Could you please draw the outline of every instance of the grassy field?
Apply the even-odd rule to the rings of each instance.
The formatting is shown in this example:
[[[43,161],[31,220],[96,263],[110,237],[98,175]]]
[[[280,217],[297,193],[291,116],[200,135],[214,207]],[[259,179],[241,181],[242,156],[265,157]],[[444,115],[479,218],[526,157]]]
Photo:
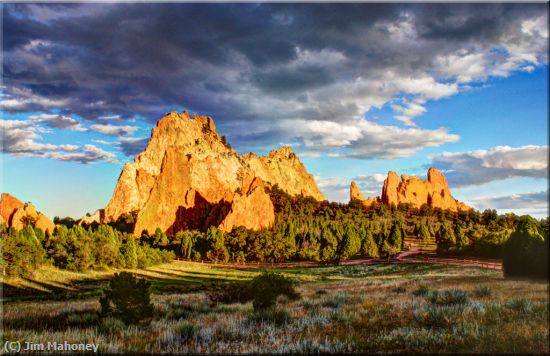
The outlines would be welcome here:
[[[387,353],[400,352],[548,353],[548,283],[524,280],[504,280],[498,271],[440,265],[410,264],[300,268],[279,270],[284,274],[298,279],[301,298],[296,301],[280,300],[276,311],[258,314],[254,312],[251,304],[210,304],[205,292],[212,284],[235,280],[249,279],[260,272],[255,269],[232,269],[185,262],[176,262],[134,272],[153,281],[155,319],[147,326],[125,325],[119,320],[110,318],[100,319],[98,296],[113,272],[75,273],[46,268],[37,271],[34,279],[4,281],[3,339],[45,343],[49,341],[96,342],[102,352],[242,353],[379,352]]]

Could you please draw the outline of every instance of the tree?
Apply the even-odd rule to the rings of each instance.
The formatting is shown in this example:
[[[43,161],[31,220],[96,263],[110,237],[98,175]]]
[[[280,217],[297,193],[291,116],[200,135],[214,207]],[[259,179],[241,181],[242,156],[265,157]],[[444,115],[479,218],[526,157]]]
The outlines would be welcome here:
[[[143,321],[150,321],[153,315],[153,305],[151,301],[150,283],[143,279],[136,278],[132,273],[125,272],[116,273],[109,283],[109,289],[104,290],[104,294],[100,299],[101,308],[103,316],[113,316],[121,319],[127,324],[134,324]]]
[[[340,243],[338,254],[338,259],[348,259],[360,252],[361,246],[361,240],[357,233],[352,226],[353,225],[348,224],[345,228],[343,238]]]
[[[456,243],[456,238],[454,232],[452,228],[446,224],[441,224],[440,228],[436,234],[437,252],[440,253],[445,253],[450,251]]]
[[[138,264],[138,253],[137,255],[138,246],[133,235],[131,234],[125,234],[125,243],[122,248],[123,249],[122,253],[124,258],[124,264],[126,268],[130,268],[132,269],[137,268]]]
[[[504,246],[503,257],[503,271],[505,277],[524,277],[528,276],[532,277],[547,278],[548,274],[548,243],[538,230],[536,221],[529,216],[523,216],[519,222],[518,226]]]
[[[214,226],[212,226],[207,230],[206,237],[207,246],[206,257],[211,261],[216,262],[220,261],[223,262],[227,262],[229,259],[229,253],[225,245],[225,239],[224,232],[220,230]]]
[[[156,228],[155,233],[153,237],[152,247],[156,248],[160,247],[164,247],[168,245],[169,242],[167,236],[160,228]]]
[[[377,245],[374,240],[372,230],[369,226],[368,228],[366,228],[365,234],[362,240],[361,249],[361,254],[366,256],[373,257],[378,257],[379,255],[379,250]]]
[[[421,224],[419,228],[418,235],[419,238],[423,240],[429,240],[431,237],[428,227],[427,228],[426,224]]]

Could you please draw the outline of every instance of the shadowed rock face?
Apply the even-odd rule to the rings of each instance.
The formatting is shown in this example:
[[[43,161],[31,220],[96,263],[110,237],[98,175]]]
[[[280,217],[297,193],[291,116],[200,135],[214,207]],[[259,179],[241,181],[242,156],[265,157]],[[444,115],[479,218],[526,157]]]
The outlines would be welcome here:
[[[13,227],[19,230],[25,227],[25,225],[29,223],[33,225],[33,227],[38,228],[47,233],[52,234],[55,228],[55,224],[43,214],[36,211],[35,207],[30,203],[24,204],[16,198],[6,193],[1,193],[0,210],[1,222],[6,223],[8,227]]]
[[[153,233],[157,227],[171,234],[184,229],[204,229],[212,225],[217,226],[226,231],[240,225],[255,230],[270,226],[274,221],[274,208],[267,190],[276,183],[284,191],[292,195],[303,194],[324,200],[313,179],[289,147],[273,151],[266,158],[251,154],[241,157],[225,143],[216,131],[215,125],[211,117],[199,116],[190,117],[186,112],[180,114],[172,112],[160,119],[152,130],[151,139],[146,149],[135,158],[134,162],[125,164],[112,197],[105,209],[100,222],[106,223],[116,221],[122,214],[136,212],[135,235],[145,230]]]
[[[390,171],[384,183],[381,200],[385,205],[397,205],[400,203],[408,203],[415,207],[419,208],[424,204],[436,208],[454,211],[463,210],[469,210],[472,208],[456,200],[452,196],[445,177],[441,172],[432,167],[428,171],[426,181],[422,181],[419,177],[402,175],[401,180],[395,172]]]

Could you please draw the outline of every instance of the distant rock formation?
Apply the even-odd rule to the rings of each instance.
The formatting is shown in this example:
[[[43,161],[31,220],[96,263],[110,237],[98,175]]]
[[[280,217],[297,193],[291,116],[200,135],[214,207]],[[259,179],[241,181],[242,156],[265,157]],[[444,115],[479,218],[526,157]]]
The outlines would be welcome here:
[[[1,223],[5,223],[9,227],[13,227],[19,230],[25,227],[27,223],[32,225],[32,226],[50,234],[54,232],[55,228],[55,224],[43,214],[36,211],[35,207],[30,203],[24,204],[16,198],[6,193],[1,194],[0,209]]]
[[[400,177],[393,171],[388,172],[387,178],[384,181],[381,197],[376,199],[371,198],[367,199],[360,193],[355,182],[351,182],[350,193],[350,200],[360,200],[367,208],[378,201],[389,206],[404,203],[410,204],[414,207],[419,208],[425,204],[433,208],[437,208],[454,211],[465,210],[471,210],[472,208],[463,203],[458,201],[452,197],[446,178],[441,172],[432,167],[428,170],[426,182],[415,176],[409,176],[403,175]]]
[[[352,180],[350,187],[350,202],[357,201],[359,201],[364,207],[369,208],[375,204],[378,204],[379,202],[377,198],[365,198],[363,194],[360,192],[358,187],[354,180],[353,182]]]
[[[225,231],[230,231],[233,227],[240,226],[257,230],[272,225],[274,221],[274,208],[267,190],[276,183],[281,190],[293,195],[306,195],[321,200],[325,199],[317,187],[312,177],[289,147],[273,150],[268,157],[259,157],[253,154],[239,156],[217,132],[212,118],[204,116],[189,116],[187,112],[179,113],[171,112],[160,119],[152,130],[151,139],[146,149],[136,157],[133,163],[127,163],[123,169],[110,202],[105,208],[88,221],[107,223],[115,221],[123,214],[136,214],[134,233],[138,235],[147,229],[151,234],[157,227],[170,234],[187,229],[205,229],[209,226],[217,226]]]
[[[306,169],[293,151],[291,147],[287,146],[271,151],[268,156],[258,156],[253,153],[246,154],[242,156],[243,160],[250,169],[265,182],[272,186],[277,185],[284,191],[289,194],[294,196],[299,195],[312,197],[319,201],[323,201],[327,199],[318,188],[312,175],[308,173]]]
[[[395,172],[390,171],[384,182],[381,200],[384,204],[388,205],[404,203],[408,203],[417,208],[425,204],[433,208],[437,208],[454,211],[463,210],[469,210],[472,208],[453,198],[446,179],[444,175],[439,171],[433,167],[428,170],[426,181],[422,181],[419,177],[402,175],[401,180]]]

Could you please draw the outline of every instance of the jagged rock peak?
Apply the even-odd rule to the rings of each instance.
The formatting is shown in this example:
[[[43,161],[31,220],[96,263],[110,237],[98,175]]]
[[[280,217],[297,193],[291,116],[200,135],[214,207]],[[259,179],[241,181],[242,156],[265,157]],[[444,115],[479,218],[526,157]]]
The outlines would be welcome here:
[[[293,159],[297,157],[290,145],[286,145],[277,149],[271,150],[269,153],[268,157],[272,158]]]
[[[368,208],[374,204],[377,203],[377,199],[369,197],[370,198],[365,198],[363,194],[360,191],[358,186],[355,181],[352,181],[350,185],[350,202],[357,201],[361,202],[366,208]]]
[[[226,230],[240,225],[254,229],[270,226],[274,220],[274,209],[266,189],[276,184],[288,194],[311,196],[319,200],[326,200],[318,189],[312,176],[307,171],[289,146],[271,151],[270,156],[260,157],[251,153],[240,157],[218,133],[211,117],[172,112],[162,117],[153,129],[148,146],[132,162],[125,165],[111,199],[100,218],[102,222],[116,221],[122,214],[132,213],[136,215],[135,233],[139,235],[143,229],[152,232],[158,227],[167,232],[173,233],[186,229],[203,229],[208,226],[214,225]]]
[[[400,179],[396,172],[390,171],[384,183],[381,200],[385,205],[397,205],[400,203],[407,203],[418,208],[425,204],[435,208],[447,209],[452,211],[463,210],[470,210],[471,208],[453,198],[445,177],[441,172],[432,167],[428,171],[426,181],[421,180],[419,177],[413,176],[402,175]]]

